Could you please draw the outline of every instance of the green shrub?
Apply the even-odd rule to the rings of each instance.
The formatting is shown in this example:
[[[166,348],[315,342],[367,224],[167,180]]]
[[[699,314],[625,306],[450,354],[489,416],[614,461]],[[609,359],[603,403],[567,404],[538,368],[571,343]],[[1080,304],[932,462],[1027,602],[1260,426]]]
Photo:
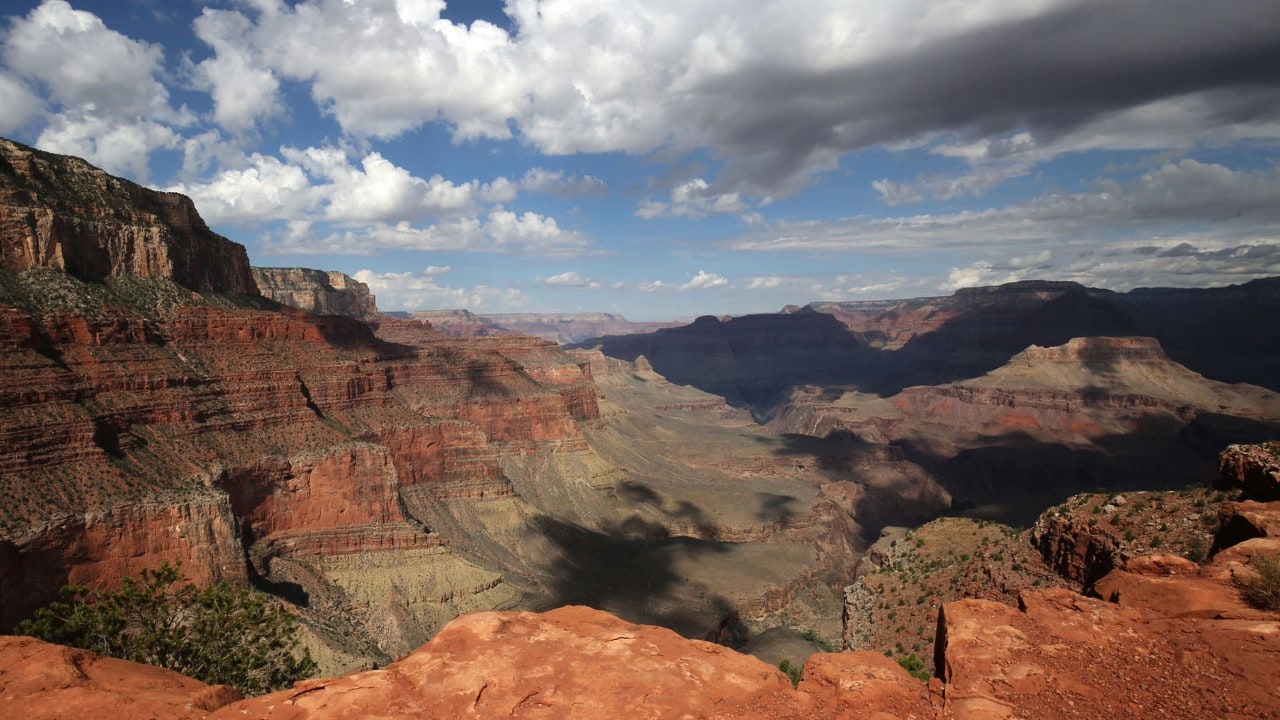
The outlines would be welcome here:
[[[231,685],[247,696],[287,688],[292,682],[317,672],[309,653],[297,644],[294,618],[261,593],[230,588],[224,581],[201,589],[184,580],[178,569],[165,563],[155,570],[142,570],[140,579],[125,577],[119,590],[102,592],[71,584],[61,589],[63,599],[37,611],[33,617],[20,623],[14,632],[107,655],[173,670],[206,683]]]
[[[896,661],[901,667],[914,677],[924,682],[928,681],[933,675],[926,668],[924,661],[918,657],[914,652],[910,654],[898,657]]]
[[[818,635],[816,631],[809,629],[800,634],[802,637],[817,649],[827,653],[836,652],[835,646],[830,642]]]
[[[1280,553],[1259,553],[1252,556],[1248,564],[1256,574],[1242,577],[1238,576],[1234,579],[1245,600],[1251,605],[1257,608],[1274,612],[1280,612]]]
[[[802,675],[802,667],[793,664],[787,659],[783,659],[779,664],[779,668],[791,681],[793,687],[798,686]]]

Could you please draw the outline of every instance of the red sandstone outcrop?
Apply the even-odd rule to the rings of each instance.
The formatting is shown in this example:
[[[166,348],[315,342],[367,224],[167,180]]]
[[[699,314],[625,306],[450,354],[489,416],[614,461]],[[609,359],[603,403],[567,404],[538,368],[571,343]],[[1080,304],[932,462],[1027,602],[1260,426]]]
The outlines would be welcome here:
[[[968,599],[944,605],[939,622],[939,664],[945,684],[945,717],[969,720],[1146,717],[1197,720],[1210,717],[1237,720],[1280,717],[1280,666],[1274,661],[1280,654],[1280,618],[1224,619],[1169,616],[1149,608],[1125,606],[1087,598],[1067,590],[1057,589],[1023,593],[1021,611],[1000,603]]]
[[[341,272],[317,270],[304,268],[255,267],[251,268],[257,287],[263,296],[282,304],[320,315],[341,315],[363,320],[373,320],[379,316],[375,297],[371,294],[367,285]]]
[[[0,267],[17,270],[36,267],[55,268],[84,279],[99,280],[112,276],[167,278],[193,290],[257,295],[245,248],[211,231],[200,217],[190,199],[182,195],[151,190],[109,175],[78,158],[43,152],[0,137]]]
[[[1086,588],[1113,570],[1121,560],[1118,556],[1120,545],[1119,537],[1113,530],[1083,516],[1050,511],[1041,516],[1030,533],[1030,540],[1040,552],[1045,561],[1054,571],[1080,588]]]
[[[43,642],[29,637],[0,636],[0,720],[70,720],[86,718],[117,718],[133,720],[199,720],[212,711],[242,698],[229,686],[209,686],[171,671]]]
[[[1280,443],[1270,443],[1261,445],[1231,445],[1219,457],[1219,474],[1214,486],[1224,489],[1236,489],[1243,490],[1246,498],[1265,501],[1280,500]]]
[[[288,690],[234,704],[210,716],[210,720],[237,718],[337,718],[376,713],[383,718],[519,718],[686,717],[731,718],[798,717],[795,694],[782,672],[721,646],[685,639],[666,629],[629,624],[608,614],[582,607],[565,607],[545,613],[479,613],[456,619],[423,647],[386,668],[335,679],[305,681]]]

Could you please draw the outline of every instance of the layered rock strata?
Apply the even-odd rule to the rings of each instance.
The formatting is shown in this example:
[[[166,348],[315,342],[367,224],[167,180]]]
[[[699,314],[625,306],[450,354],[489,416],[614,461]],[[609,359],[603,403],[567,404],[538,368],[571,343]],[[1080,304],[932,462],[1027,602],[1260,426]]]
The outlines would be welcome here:
[[[211,231],[200,217],[190,199],[180,194],[154,191],[110,175],[78,158],[43,152],[0,137],[0,267],[11,270],[42,267],[53,268],[90,281],[122,276],[169,279],[192,290],[257,295],[245,248]]]
[[[276,302],[316,314],[325,315],[340,315],[363,320],[373,320],[379,316],[375,297],[371,294],[367,285],[341,272],[317,270],[306,268],[252,267],[252,273],[258,288],[262,295]]]
[[[375,339],[367,325],[342,317],[184,307],[158,321],[126,316],[103,322],[63,316],[35,318],[12,307],[0,314],[3,361],[0,468],[4,468],[3,538],[0,542],[0,614],[9,625],[54,594],[65,581],[100,586],[164,561],[179,562],[198,583],[223,578],[242,583],[255,573],[269,575],[273,558],[372,554],[440,548],[440,536],[405,510],[405,497],[420,490],[430,500],[510,497],[513,491],[499,464],[502,453],[585,446],[577,423],[598,413],[588,379],[574,360],[558,358],[541,373],[556,383],[542,385],[525,370],[542,357],[527,353],[524,366],[487,347],[441,343],[425,349]],[[431,598],[451,591],[429,587],[419,590]]]

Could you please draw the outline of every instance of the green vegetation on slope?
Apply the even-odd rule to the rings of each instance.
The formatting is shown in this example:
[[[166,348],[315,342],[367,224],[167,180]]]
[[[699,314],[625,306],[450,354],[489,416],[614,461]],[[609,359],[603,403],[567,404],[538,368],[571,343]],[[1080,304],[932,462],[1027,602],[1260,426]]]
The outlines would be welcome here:
[[[33,617],[21,623],[14,632],[137,662],[167,668],[210,684],[228,684],[248,696],[281,689],[316,672],[310,655],[297,644],[294,618],[259,592],[230,588],[224,581],[201,589],[184,580],[178,569],[165,563],[155,570],[143,570],[140,579],[124,577],[120,590],[101,592],[70,584],[62,589],[63,600],[37,611]]]

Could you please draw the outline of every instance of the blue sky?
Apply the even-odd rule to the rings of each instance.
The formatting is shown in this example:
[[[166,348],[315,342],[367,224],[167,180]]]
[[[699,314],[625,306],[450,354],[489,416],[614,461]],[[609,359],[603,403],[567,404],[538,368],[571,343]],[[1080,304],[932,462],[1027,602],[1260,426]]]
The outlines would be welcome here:
[[[773,0],[520,0],[448,3],[437,0],[140,0],[19,2],[8,2],[0,29],[0,134],[52,151],[75,154],[145,185],[187,193],[213,228],[247,247],[253,264],[340,269],[370,284],[383,310],[467,308],[477,312],[614,311],[638,320],[774,310],[790,303],[942,295],[958,287],[1033,278],[1068,279],[1103,288],[1222,285],[1280,273],[1280,5],[1271,0],[881,0]]]

